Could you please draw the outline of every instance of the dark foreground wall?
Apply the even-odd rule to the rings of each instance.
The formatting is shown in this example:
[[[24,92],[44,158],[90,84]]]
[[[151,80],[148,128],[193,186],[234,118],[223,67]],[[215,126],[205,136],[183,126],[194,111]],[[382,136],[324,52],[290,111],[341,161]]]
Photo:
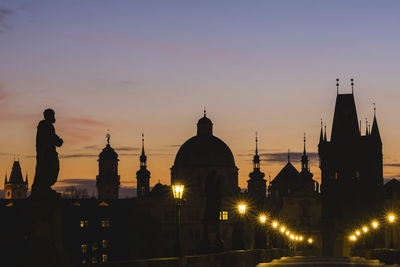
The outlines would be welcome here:
[[[230,251],[221,253],[204,255],[185,256],[181,258],[164,258],[140,260],[129,261],[111,262],[103,265],[109,267],[173,267],[177,266],[182,267],[244,267],[254,266],[261,262],[268,262],[274,259],[280,258],[284,256],[288,256],[289,251],[280,249],[271,249],[269,250],[260,249],[256,250],[244,250]]]
[[[355,256],[365,257],[367,259],[376,259],[389,265],[396,264],[400,264],[400,252],[399,250],[391,249],[363,249],[361,250],[357,250],[352,253]]]

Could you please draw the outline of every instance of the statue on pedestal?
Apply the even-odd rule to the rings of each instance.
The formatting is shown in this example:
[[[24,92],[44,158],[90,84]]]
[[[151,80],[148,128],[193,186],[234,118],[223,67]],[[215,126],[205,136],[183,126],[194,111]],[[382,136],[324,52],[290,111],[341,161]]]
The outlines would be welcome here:
[[[46,109],[44,112],[44,120],[40,121],[37,127],[36,144],[36,153],[37,151],[36,160],[37,160],[36,169],[34,180],[32,187],[32,196],[46,197],[57,196],[59,194],[50,187],[56,183],[59,171],[59,163],[58,154],[55,147],[59,147],[63,144],[63,140],[60,137],[56,135],[54,126],[52,125],[56,122],[54,110],[50,109]]]

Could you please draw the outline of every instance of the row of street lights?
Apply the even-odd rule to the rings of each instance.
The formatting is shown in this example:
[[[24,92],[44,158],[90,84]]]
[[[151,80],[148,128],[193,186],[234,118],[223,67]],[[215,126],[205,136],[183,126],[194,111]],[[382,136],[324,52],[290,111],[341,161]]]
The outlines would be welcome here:
[[[184,185],[180,184],[174,184],[170,187],[172,187],[173,196],[175,200],[176,206],[176,241],[175,252],[176,256],[181,256],[181,241],[180,234],[181,214],[180,209],[183,203],[183,199]],[[285,225],[281,224],[276,220],[272,220],[272,217],[270,222],[272,229],[279,230],[279,232],[285,236],[290,240],[294,242],[302,242],[306,240],[309,244],[313,244],[313,240],[310,236],[307,240],[302,235],[298,235],[288,229]],[[245,215],[247,211],[247,203],[239,203],[237,206],[238,212],[241,217],[241,233],[243,238],[243,220]],[[257,217],[260,223],[265,226],[265,231],[267,231],[268,221],[269,221],[267,215],[261,214]],[[241,240],[241,245],[244,249],[244,242],[242,237]]]
[[[367,225],[361,226],[361,230],[359,229],[354,230],[354,232],[350,234],[348,238],[352,242],[356,242],[361,235],[365,235],[365,234],[369,233],[370,229]],[[395,214],[393,213],[388,213],[386,216],[386,220],[389,224],[390,226],[390,249],[394,248],[393,247],[393,225],[396,221],[397,219]],[[379,224],[378,220],[371,220],[370,225],[371,229],[374,230],[378,229],[380,224]]]

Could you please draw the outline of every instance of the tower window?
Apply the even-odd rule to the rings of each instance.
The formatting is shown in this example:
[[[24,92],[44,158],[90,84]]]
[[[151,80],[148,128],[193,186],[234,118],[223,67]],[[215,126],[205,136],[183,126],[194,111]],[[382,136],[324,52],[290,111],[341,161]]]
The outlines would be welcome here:
[[[108,261],[108,255],[106,254],[102,254],[102,262],[104,263]]]
[[[81,247],[82,254],[88,253],[87,252],[87,245],[86,244],[82,244]]]
[[[228,211],[220,211],[219,220],[223,221],[227,221],[228,219]]]
[[[102,228],[106,228],[110,227],[110,220],[108,220],[104,219],[106,220],[101,220],[101,226]]]
[[[92,263],[97,263],[97,258],[95,257],[92,258]]]
[[[108,244],[108,241],[106,240],[102,240],[102,246],[103,248],[107,248]]]
[[[97,243],[93,243],[92,246],[92,251],[97,251],[98,248]]]
[[[80,223],[80,227],[83,228],[87,228],[88,226],[88,220],[81,220]]]

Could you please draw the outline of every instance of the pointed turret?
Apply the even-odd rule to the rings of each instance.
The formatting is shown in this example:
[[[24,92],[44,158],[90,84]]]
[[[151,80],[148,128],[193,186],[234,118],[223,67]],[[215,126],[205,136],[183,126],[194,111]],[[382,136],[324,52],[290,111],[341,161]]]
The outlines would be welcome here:
[[[25,199],[27,194],[28,186],[28,184],[23,181],[23,176],[21,170],[20,162],[14,158],[14,160],[11,173],[10,174],[9,180],[7,182],[7,176],[6,176],[4,185],[5,197],[7,199]]]
[[[325,127],[324,140],[325,144],[327,141],[327,133],[326,129],[327,127],[325,123]]]
[[[144,142],[144,135],[142,132],[142,152],[140,156],[140,168],[137,172],[137,196],[138,198],[142,197],[150,192],[150,171],[147,170],[147,156],[145,155]]]
[[[253,158],[253,170],[254,171],[249,174],[250,179],[246,182],[248,182],[248,189],[249,195],[251,195],[254,199],[258,205],[262,205],[264,200],[266,196],[266,180],[264,179],[265,175],[264,173],[260,171],[260,158],[258,154],[258,139],[257,134],[256,132],[255,145],[255,154]]]
[[[303,153],[301,161],[302,167],[302,172],[306,172],[309,171],[309,167],[308,163],[309,163],[308,157],[306,153],[306,135],[304,132],[304,146]]]
[[[323,142],[323,122],[321,117],[321,129],[320,133],[319,144],[322,144]]]
[[[376,111],[375,102],[374,104],[374,116],[372,128],[370,135],[376,140],[378,144],[382,144],[381,138],[380,135],[379,128],[377,122],[376,115]]]
[[[26,173],[25,185],[26,184],[28,184],[28,173]]]
[[[5,182],[3,183],[7,184],[7,172],[5,175]]]
[[[357,115],[355,103],[354,96],[353,94],[338,94],[337,96],[333,121],[331,138],[331,142],[349,142],[353,141],[360,136],[360,132]]]

